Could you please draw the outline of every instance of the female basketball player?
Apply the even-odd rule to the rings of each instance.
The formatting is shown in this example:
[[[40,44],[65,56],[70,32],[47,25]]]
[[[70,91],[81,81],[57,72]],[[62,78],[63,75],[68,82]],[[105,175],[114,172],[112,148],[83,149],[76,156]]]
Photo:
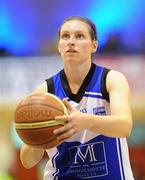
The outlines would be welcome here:
[[[62,180],[75,180],[79,179],[102,180],[133,180],[133,177],[130,165],[126,138],[130,135],[132,127],[132,118],[129,101],[129,89],[127,81],[122,73],[93,64],[92,59],[93,55],[96,51],[98,46],[96,29],[93,23],[88,19],[80,17],[70,17],[63,22],[59,32],[59,40],[58,49],[63,60],[64,69],[41,85],[38,89],[39,92],[51,92],[63,99],[65,98],[64,102],[71,113],[67,116],[56,117],[56,119],[63,119],[66,123],[64,126],[54,131],[61,143],[57,147],[46,150],[50,159],[47,164],[45,170],[44,179],[47,180],[55,179]],[[21,161],[25,167],[30,168],[39,162],[43,158],[44,151],[40,149],[36,149],[27,145],[23,145],[21,149]]]

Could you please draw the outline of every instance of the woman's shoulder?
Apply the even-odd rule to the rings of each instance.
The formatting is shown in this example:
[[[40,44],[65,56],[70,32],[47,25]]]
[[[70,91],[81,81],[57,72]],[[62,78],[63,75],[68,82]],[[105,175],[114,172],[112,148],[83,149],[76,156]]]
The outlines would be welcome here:
[[[37,87],[36,91],[34,91],[40,93],[44,93],[48,92],[47,85],[47,83],[45,82],[43,83]]]
[[[114,70],[111,69],[108,73],[108,78],[112,80],[114,79],[115,80],[125,80],[126,78],[124,74],[122,72]]]
[[[113,87],[117,87],[121,89],[129,89],[128,82],[127,78],[126,77],[123,73],[115,70],[110,70],[108,74],[107,75],[107,89],[112,89]]]

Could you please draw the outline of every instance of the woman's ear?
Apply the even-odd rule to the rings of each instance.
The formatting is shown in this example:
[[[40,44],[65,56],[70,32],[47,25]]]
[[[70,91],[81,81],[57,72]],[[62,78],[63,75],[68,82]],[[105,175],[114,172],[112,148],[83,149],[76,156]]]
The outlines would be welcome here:
[[[93,46],[92,53],[95,53],[98,47],[98,41],[93,41]]]

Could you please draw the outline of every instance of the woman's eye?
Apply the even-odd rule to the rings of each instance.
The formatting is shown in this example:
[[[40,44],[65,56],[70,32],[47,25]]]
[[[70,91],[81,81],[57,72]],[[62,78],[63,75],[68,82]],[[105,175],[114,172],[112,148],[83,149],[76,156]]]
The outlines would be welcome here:
[[[84,37],[84,35],[82,34],[77,34],[76,37],[78,39],[83,39]]]
[[[67,34],[63,34],[62,37],[62,39],[69,39],[69,35]]]

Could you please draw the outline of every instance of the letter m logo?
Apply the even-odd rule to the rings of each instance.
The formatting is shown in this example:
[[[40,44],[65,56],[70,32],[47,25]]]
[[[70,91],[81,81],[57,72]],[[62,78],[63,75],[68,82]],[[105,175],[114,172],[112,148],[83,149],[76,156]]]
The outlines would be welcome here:
[[[79,145],[75,146],[69,148],[69,157],[70,161],[69,162],[69,166],[71,170],[74,174],[76,174],[83,179],[93,177],[97,177],[108,174],[107,164],[106,157],[104,142],[102,141],[98,142],[93,142],[85,144],[81,144],[81,142]],[[80,172],[83,172],[81,176],[80,176]]]
[[[74,164],[76,164],[80,162],[81,160],[84,164],[84,162],[90,162],[97,161],[97,159],[96,159],[93,147],[95,145],[91,144],[89,145],[88,145],[81,147],[77,147],[77,151],[75,157]]]
[[[104,146],[103,142],[98,142],[100,143],[90,143],[82,145],[76,146],[71,147],[69,150],[70,157],[71,161],[70,164],[77,165],[86,165],[86,164],[88,165],[93,164],[100,163],[105,161]]]

